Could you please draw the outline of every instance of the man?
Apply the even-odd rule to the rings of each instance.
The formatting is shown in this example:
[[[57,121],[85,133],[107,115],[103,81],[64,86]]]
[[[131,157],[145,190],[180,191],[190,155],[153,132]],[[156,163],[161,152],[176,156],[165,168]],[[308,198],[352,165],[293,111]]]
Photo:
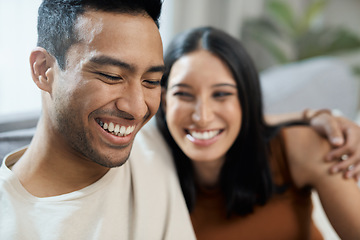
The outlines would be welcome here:
[[[0,239],[195,239],[185,205],[172,168],[171,161],[164,163],[149,155],[146,149],[139,145],[134,148],[136,161],[127,161],[136,134],[141,128],[156,112],[160,101],[160,81],[164,68],[161,38],[157,26],[161,8],[161,0],[142,1],[130,0],[111,1],[95,0],[44,0],[39,9],[38,30],[38,47],[33,50],[30,57],[32,79],[42,91],[42,114],[32,141],[28,147],[7,157],[1,170],[0,195]]]

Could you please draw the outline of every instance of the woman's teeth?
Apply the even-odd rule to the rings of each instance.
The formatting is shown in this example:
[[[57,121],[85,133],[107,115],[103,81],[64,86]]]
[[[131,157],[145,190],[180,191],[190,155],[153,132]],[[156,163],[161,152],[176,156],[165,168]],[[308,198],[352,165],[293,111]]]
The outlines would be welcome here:
[[[190,134],[195,138],[201,140],[206,140],[210,139],[214,137],[220,133],[220,130],[212,130],[214,131],[209,131],[201,132],[191,131]]]
[[[103,129],[108,131],[110,133],[114,135],[122,137],[126,136],[130,134],[134,131],[135,127],[136,126],[132,126],[124,127],[126,126],[121,126],[118,124],[115,125],[115,124],[111,122],[109,123],[104,123],[100,121],[98,121],[98,123]]]

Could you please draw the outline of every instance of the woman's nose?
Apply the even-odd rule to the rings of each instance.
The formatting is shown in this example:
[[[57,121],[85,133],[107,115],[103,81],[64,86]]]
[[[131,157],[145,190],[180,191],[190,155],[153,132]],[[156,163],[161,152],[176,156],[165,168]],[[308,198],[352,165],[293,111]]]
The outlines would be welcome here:
[[[209,101],[205,99],[199,99],[196,103],[193,114],[192,113],[192,118],[195,123],[201,126],[205,126],[210,122],[213,120],[214,115],[212,107]]]

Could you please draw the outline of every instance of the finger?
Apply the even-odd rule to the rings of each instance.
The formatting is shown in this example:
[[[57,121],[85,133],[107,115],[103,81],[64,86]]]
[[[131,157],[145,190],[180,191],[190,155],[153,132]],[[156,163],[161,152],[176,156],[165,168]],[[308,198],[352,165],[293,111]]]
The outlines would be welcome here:
[[[345,172],[345,178],[349,178],[348,179],[352,178],[356,178],[357,175],[360,170],[360,165],[351,165],[347,168],[349,169]]]
[[[333,136],[329,137],[329,140],[333,147],[334,146],[340,146],[344,144],[344,139],[343,135],[339,136]]]
[[[346,144],[344,146],[332,149],[326,156],[326,161],[339,161],[343,155],[351,155],[355,152],[353,152],[351,147]]]
[[[329,168],[331,173],[336,173],[342,171],[349,171],[349,169],[354,172],[356,173],[360,171],[359,166],[358,158],[354,156],[352,156],[347,159],[347,160],[337,162]],[[350,166],[352,166],[351,170],[350,167]]]
[[[327,161],[331,161],[338,160],[345,154],[350,155],[354,157],[357,157],[359,162],[360,162],[360,148],[358,148],[358,137],[355,132],[351,132],[353,131],[349,128],[344,130],[344,132],[346,139],[346,143],[340,147],[333,149],[327,154],[326,159]]]
[[[328,124],[325,128],[325,134],[332,146],[337,147],[338,147],[344,144],[345,141],[343,132],[341,127],[339,123],[333,119],[331,119],[328,123]]]

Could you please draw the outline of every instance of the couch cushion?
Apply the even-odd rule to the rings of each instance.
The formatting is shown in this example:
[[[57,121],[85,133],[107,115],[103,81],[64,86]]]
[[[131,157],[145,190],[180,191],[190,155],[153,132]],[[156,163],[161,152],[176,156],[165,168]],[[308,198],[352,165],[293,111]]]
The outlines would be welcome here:
[[[14,131],[2,132],[0,132],[0,165],[2,162],[4,157],[9,153],[15,150],[23,147],[29,144],[35,132],[35,127],[33,128],[23,129]]]

